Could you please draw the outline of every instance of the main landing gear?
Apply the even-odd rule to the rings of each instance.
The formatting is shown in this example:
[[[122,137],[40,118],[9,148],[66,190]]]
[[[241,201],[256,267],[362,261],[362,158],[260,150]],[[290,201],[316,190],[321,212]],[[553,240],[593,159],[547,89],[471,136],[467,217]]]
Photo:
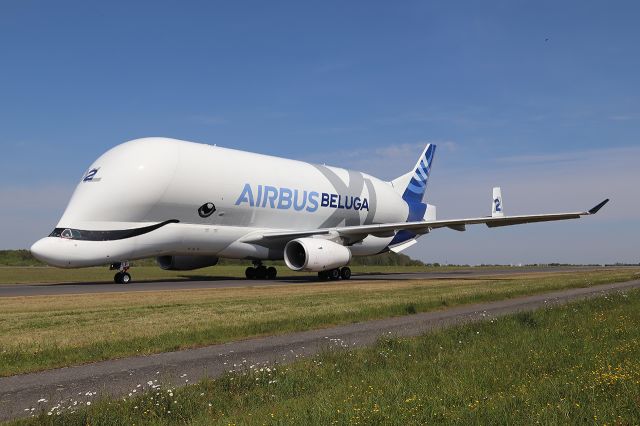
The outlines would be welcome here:
[[[110,270],[118,270],[114,277],[114,282],[118,284],[129,284],[131,281],[131,275],[127,272],[130,268],[129,262],[125,261],[124,262],[116,263],[110,265]]]
[[[318,272],[318,276],[321,281],[332,280],[336,280],[340,279],[347,280],[351,278],[351,271],[349,267],[344,267],[340,268],[337,268],[329,270],[323,271]]]
[[[266,267],[259,261],[254,261],[253,264],[255,266],[246,268],[245,275],[247,279],[260,279],[258,280],[267,279],[275,279],[277,275],[277,271],[275,267]]]

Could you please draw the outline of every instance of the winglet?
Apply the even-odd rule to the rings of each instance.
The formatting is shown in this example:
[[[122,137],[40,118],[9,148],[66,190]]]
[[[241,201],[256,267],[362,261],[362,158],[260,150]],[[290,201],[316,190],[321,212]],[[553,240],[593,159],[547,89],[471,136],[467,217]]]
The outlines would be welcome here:
[[[494,187],[492,193],[492,217],[504,217],[503,206],[502,196],[500,187]]]
[[[588,209],[588,213],[592,215],[597,213],[603,206],[609,202],[609,200],[608,198],[606,199],[589,210]]]

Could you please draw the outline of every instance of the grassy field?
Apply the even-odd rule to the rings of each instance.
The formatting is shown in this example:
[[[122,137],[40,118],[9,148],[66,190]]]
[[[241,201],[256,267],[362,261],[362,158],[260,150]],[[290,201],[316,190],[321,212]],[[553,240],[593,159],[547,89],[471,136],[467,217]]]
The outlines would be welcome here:
[[[412,339],[383,340],[370,349],[330,352],[286,366],[252,366],[241,372],[177,389],[160,388],[132,398],[94,402],[91,406],[64,408],[18,423],[79,425],[94,424],[256,424],[298,424],[317,425],[340,424],[584,424],[639,424],[640,417],[640,292],[634,291],[531,313],[524,313],[471,325],[459,326]]]
[[[138,354],[146,354],[229,341],[250,337],[326,327],[333,325],[439,309],[460,304],[501,299],[559,289],[630,280],[639,277],[639,269],[607,269],[584,272],[507,276],[479,279],[344,282],[279,286],[170,291],[19,297],[2,298],[0,312],[0,375],[8,375]]]

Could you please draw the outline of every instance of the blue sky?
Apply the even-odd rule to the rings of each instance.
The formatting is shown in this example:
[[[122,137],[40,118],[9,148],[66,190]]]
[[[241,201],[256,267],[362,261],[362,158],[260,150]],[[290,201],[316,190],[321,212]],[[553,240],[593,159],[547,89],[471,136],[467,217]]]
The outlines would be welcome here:
[[[429,195],[441,217],[485,215],[492,184],[503,185],[506,205],[513,213],[584,209],[610,195],[613,201],[600,217],[569,224],[536,225],[496,230],[444,231],[429,236],[409,253],[425,260],[472,263],[501,262],[569,261],[573,262],[640,261],[638,248],[640,131],[640,28],[637,24],[640,8],[637,2],[544,1],[456,2],[186,2],[168,1],[56,2],[12,0],[0,4],[0,144],[1,248],[25,247],[55,225],[79,176],[98,155],[122,141],[144,136],[167,136],[360,169],[389,179],[411,167],[425,141],[440,143]]]

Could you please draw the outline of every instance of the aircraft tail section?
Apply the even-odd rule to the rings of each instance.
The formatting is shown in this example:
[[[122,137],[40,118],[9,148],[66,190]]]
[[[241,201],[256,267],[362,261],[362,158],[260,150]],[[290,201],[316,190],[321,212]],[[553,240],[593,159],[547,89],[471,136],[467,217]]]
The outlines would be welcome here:
[[[395,179],[391,182],[394,188],[402,197],[409,206],[409,216],[406,221],[423,220],[428,206],[423,201],[427,186],[432,166],[436,148],[436,144],[427,144],[424,150],[418,160],[413,170]]]

